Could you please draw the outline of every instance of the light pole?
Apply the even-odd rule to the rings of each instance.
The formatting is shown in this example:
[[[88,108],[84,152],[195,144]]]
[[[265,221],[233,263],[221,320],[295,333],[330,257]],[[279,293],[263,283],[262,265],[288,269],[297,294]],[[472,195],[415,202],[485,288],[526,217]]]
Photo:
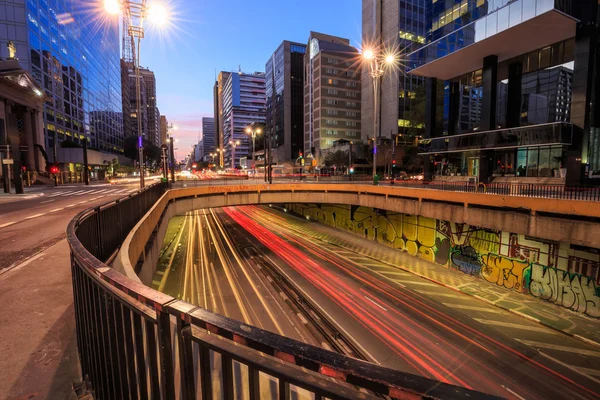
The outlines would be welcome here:
[[[252,129],[254,128],[250,127],[246,128],[246,130],[247,134],[251,135],[252,139],[253,150],[252,155],[252,160],[253,174],[256,175],[255,160],[255,140],[257,135],[262,133],[262,132],[261,128]]]
[[[224,158],[224,149],[222,148],[220,148],[216,150],[219,154],[219,168],[223,168]]]
[[[376,173],[377,169],[377,142],[380,136],[379,127],[379,100],[381,88],[381,79],[384,74],[383,66],[390,66],[394,64],[396,60],[394,54],[389,54],[382,60],[375,54],[373,50],[367,50],[362,54],[365,61],[369,63],[370,73],[373,80],[374,98],[373,132],[373,183],[375,184]]]
[[[230,139],[229,144],[231,145],[232,149],[232,164],[231,168],[234,169],[235,169],[235,151],[236,147],[240,145],[240,141],[239,140],[235,141],[231,141]]]
[[[215,163],[215,158],[217,154],[215,153],[211,153],[208,155],[210,155],[212,160],[211,163],[212,164],[214,165]]]
[[[107,14],[116,15],[123,12],[123,26],[131,40],[132,59],[135,72],[136,84],[136,111],[138,142],[138,159],[140,171],[140,187],[144,189],[144,165],[143,144],[141,96],[140,47],[141,39],[144,38],[144,29],[143,24],[146,19],[158,25],[164,25],[168,23],[168,18],[167,11],[164,6],[160,4],[156,4],[149,8],[146,6],[146,0],[104,0],[104,7]],[[129,41],[123,38],[124,44]]]

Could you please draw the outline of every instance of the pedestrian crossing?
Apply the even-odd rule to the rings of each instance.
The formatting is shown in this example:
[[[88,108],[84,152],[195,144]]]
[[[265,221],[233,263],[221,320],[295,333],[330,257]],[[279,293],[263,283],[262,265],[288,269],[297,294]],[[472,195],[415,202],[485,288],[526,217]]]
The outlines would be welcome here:
[[[45,196],[50,198],[61,197],[67,197],[90,196],[97,196],[101,197],[108,196],[124,196],[139,190],[136,188],[133,189],[129,188],[121,189],[123,188],[113,188],[111,189],[90,189],[68,190],[50,194],[51,195]]]

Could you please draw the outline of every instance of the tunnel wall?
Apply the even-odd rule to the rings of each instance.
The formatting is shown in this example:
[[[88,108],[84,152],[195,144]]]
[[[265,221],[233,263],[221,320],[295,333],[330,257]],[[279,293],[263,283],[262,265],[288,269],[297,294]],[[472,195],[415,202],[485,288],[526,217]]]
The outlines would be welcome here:
[[[600,263],[600,253],[598,249],[572,245],[568,243],[532,237],[524,234],[479,227],[464,223],[451,222],[447,220],[407,214],[366,207],[341,204],[301,204],[295,203],[286,205],[291,211],[331,226],[377,242],[447,268],[473,276],[493,284],[551,302],[571,310],[596,318],[600,318],[600,287],[597,283],[598,275],[597,267]],[[581,273],[568,272],[575,270]]]

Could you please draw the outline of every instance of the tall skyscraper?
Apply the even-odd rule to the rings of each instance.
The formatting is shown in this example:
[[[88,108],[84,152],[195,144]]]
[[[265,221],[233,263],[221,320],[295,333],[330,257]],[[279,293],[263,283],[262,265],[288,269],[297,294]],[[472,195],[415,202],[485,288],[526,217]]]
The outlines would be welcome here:
[[[30,0],[15,2],[3,2],[0,17],[0,56],[8,59],[7,41],[13,41],[17,50],[17,56],[22,67],[30,72],[51,100],[45,103],[43,120],[46,146],[51,159],[54,147],[67,139],[79,144],[88,139],[91,147],[107,153],[119,154],[123,153],[123,134],[119,58],[120,51],[119,28],[117,22],[106,22],[100,29],[97,18],[89,14],[94,11],[83,2],[60,1]],[[70,160],[59,160],[66,163]]]
[[[267,61],[265,69],[266,81],[266,131],[271,133],[274,156],[274,162],[295,161],[303,150],[304,134],[304,57],[307,45],[288,41],[284,41]]]
[[[140,78],[140,106],[141,114],[138,115],[136,83],[137,79],[133,63],[121,60],[121,65],[122,71],[121,75],[122,79],[121,85],[122,89],[122,109],[125,129],[124,136],[139,136],[138,131],[138,118],[141,118],[141,124],[142,136],[148,140],[148,134],[149,118],[148,114],[149,110],[148,106],[146,84],[146,79]]]
[[[424,44],[427,35],[426,22],[426,11],[432,1],[420,0],[362,0],[362,49],[371,49],[382,58],[387,54],[395,54],[398,62],[393,68],[386,68],[382,78],[379,102],[380,138],[395,139],[399,143],[416,145],[415,135],[417,131],[410,120],[411,106],[418,102],[417,95],[423,82],[423,78],[406,74],[403,58],[405,54],[415,50]],[[368,64],[364,63],[362,70],[362,122],[364,139],[374,137],[373,129],[374,125],[373,117],[374,97],[373,82]]]
[[[154,72],[146,68],[141,68],[140,73],[146,88],[146,101],[148,124],[146,138],[153,144],[157,146],[161,146],[160,135],[160,114],[157,105],[156,79]]]
[[[204,117],[202,119],[202,141],[204,152],[204,157],[216,151],[215,136],[215,122],[214,118]]]
[[[597,63],[599,26],[598,14],[599,6],[597,0],[557,1],[478,1],[465,0],[452,2],[434,2],[427,13],[427,26],[431,33],[423,47],[407,56],[411,74],[426,77],[426,139],[419,147],[424,157],[426,177],[459,173],[463,177],[475,177],[486,183],[491,179],[526,179],[553,178],[571,184],[600,179],[600,106],[594,93],[599,71]]]
[[[255,123],[265,124],[266,99],[265,94],[265,74],[261,72],[250,74],[240,73],[230,73],[222,89],[223,109],[222,119],[224,151],[224,167],[240,166],[240,158],[247,157],[251,154],[252,140],[246,132],[247,127]]]
[[[223,71],[224,72],[220,72],[215,83],[213,94],[214,96],[214,109],[215,131],[215,144],[217,149],[224,149],[224,129],[223,116],[224,112],[223,99],[223,88],[231,73]],[[222,165],[222,152],[220,158],[220,161],[216,164]]]
[[[161,145],[167,143],[168,126],[168,122],[166,116],[162,115],[160,117],[160,129]]]
[[[304,58],[305,77],[304,96],[304,113],[305,117],[304,136],[304,152],[307,156],[312,154],[319,165],[323,160],[323,152],[332,147],[335,141],[342,139],[357,141],[361,139],[361,87],[360,70],[361,66],[358,50],[350,45],[350,40],[319,33],[311,32],[308,42],[307,51]]]

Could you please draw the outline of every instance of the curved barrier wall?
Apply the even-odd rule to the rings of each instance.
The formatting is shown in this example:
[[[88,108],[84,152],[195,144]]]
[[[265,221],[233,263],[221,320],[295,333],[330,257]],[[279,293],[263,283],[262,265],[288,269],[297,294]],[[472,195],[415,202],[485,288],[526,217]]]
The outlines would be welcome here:
[[[392,370],[282,337],[219,315],[167,296],[126,277],[99,260],[109,258],[118,245],[116,238],[126,234],[133,215],[151,210],[136,226],[136,232],[151,237],[165,205],[174,197],[173,192],[166,192],[155,205],[150,201],[165,192],[163,186],[154,186],[135,195],[80,214],[69,224],[67,235],[71,250],[73,285],[78,347],[82,372],[98,399],[128,398],[177,399],[247,398],[252,399],[275,398],[286,399],[301,395],[316,399],[369,399],[384,395],[397,399],[436,398],[463,398],[480,399],[493,397],[459,387]],[[133,242],[130,234],[128,255],[142,254],[143,245]]]

